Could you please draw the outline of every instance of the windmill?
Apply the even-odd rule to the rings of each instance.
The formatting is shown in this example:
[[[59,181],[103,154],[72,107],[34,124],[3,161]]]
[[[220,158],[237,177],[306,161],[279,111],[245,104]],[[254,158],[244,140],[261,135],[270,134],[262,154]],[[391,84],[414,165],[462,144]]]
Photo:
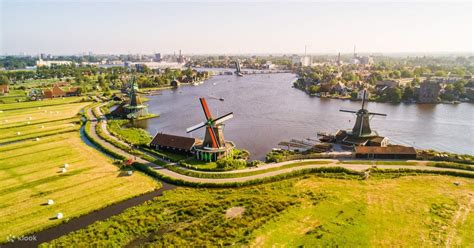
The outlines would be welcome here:
[[[206,131],[205,136],[203,143],[203,148],[210,149],[218,149],[226,147],[226,143],[224,139],[222,128],[223,122],[233,118],[233,113],[231,112],[215,119],[214,120],[209,109],[206,102],[205,98],[199,98],[202,107],[205,115],[206,121],[193,126],[186,129],[187,133],[189,133],[204,127],[206,127]]]
[[[130,80],[130,90],[129,94],[130,100],[130,106],[134,106],[135,107],[143,104],[140,97],[138,93],[142,93],[140,92],[139,91],[137,82],[136,84],[136,80],[135,76],[132,76]]]
[[[238,59],[234,61],[236,69],[235,74],[238,76],[242,77],[243,75],[243,73],[241,71],[240,61]]]
[[[116,109],[111,112],[111,115],[129,119],[137,119],[141,117],[144,117],[148,115],[148,108],[142,101],[139,95],[139,91],[137,82],[133,74],[129,81],[129,89],[126,91],[130,99],[121,103]]]
[[[376,132],[371,130],[369,122],[369,117],[372,116],[378,115],[379,116],[388,116],[385,114],[370,112],[367,110],[365,105],[366,103],[366,91],[364,88],[363,95],[362,104],[362,108],[357,111],[347,110],[340,109],[342,110],[339,111],[344,112],[356,114],[356,122],[352,130],[352,136],[355,137],[373,137],[378,135]]]

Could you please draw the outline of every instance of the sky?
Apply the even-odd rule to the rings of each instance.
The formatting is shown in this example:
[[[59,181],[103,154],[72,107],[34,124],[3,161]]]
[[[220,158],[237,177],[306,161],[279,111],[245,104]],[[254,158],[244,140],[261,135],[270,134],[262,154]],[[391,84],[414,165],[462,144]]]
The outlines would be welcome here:
[[[106,1],[85,0],[81,1],[0,0],[0,55],[24,53],[32,55],[43,53],[59,55],[87,53],[102,54],[122,54],[135,53],[150,54],[156,52],[168,54],[182,50],[184,54],[201,54],[304,53],[306,45],[308,53],[351,53],[355,45],[359,53],[399,53],[473,52],[473,2],[429,2],[425,1],[407,2],[361,2],[357,1],[345,2],[318,1],[288,2],[282,1],[244,2],[202,2],[198,1],[182,2],[110,0]]]

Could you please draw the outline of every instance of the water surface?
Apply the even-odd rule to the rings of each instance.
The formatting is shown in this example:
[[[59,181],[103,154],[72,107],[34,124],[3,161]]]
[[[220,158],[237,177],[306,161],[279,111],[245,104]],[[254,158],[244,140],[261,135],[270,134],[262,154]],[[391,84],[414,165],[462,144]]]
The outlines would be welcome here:
[[[348,113],[339,112],[340,108],[356,110],[360,108],[360,102],[312,97],[297,89],[292,88],[292,83],[296,78],[294,74],[285,73],[283,74],[269,74],[247,75],[243,77],[231,76],[216,76],[198,86],[186,86],[173,90],[160,91],[159,95],[149,96],[149,112],[161,114],[160,118],[151,119],[142,124],[151,133],[161,132],[187,136],[185,129],[204,120],[204,115],[198,100],[199,97],[206,97],[213,116],[217,117],[231,111],[234,111],[235,118],[227,121],[224,130],[226,139],[234,141],[238,147],[250,150],[253,159],[263,159],[265,155],[281,141],[297,138],[315,137],[318,131],[334,132],[338,129],[351,129],[356,117]],[[393,143],[410,145],[420,148],[427,148],[457,153],[474,154],[474,104],[464,103],[456,105],[443,104],[431,105],[374,103],[370,102],[367,107],[373,112],[386,113],[387,117],[374,116],[370,125],[382,135],[389,137]],[[203,131],[195,131],[191,136],[203,138]],[[223,102],[214,98],[224,98]]]

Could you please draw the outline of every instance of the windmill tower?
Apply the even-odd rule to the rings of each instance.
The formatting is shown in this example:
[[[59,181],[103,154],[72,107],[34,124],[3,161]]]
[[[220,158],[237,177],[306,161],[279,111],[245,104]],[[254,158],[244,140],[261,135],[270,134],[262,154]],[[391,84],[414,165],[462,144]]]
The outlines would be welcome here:
[[[238,76],[242,77],[243,75],[243,73],[241,71],[241,67],[239,59],[238,59],[234,61],[236,69],[235,74]]]
[[[206,128],[204,139],[202,146],[196,148],[196,155],[198,159],[206,161],[214,161],[220,158],[225,157],[232,155],[232,151],[235,146],[231,141],[225,141],[223,133],[223,122],[233,118],[233,113],[231,112],[215,119],[214,120],[209,109],[206,102],[205,98],[199,98],[206,120],[206,121],[193,126],[186,129],[187,133],[189,133],[204,127]]]
[[[148,115],[148,107],[144,104],[143,103],[139,95],[138,88],[138,84],[136,83],[135,76],[132,76],[129,82],[129,86],[130,88],[129,93],[129,97],[130,99],[128,104],[123,105],[124,112],[122,117],[124,117],[130,119],[137,119]]]
[[[375,115],[382,116],[388,116],[385,114],[370,112],[366,109],[366,90],[364,90],[363,95],[362,104],[362,108],[357,111],[345,110],[341,109],[340,111],[343,112],[352,113],[356,115],[356,121],[353,128],[352,127],[352,132],[347,133],[352,137],[355,138],[369,138],[378,136],[377,132],[371,130],[370,125],[370,117]]]

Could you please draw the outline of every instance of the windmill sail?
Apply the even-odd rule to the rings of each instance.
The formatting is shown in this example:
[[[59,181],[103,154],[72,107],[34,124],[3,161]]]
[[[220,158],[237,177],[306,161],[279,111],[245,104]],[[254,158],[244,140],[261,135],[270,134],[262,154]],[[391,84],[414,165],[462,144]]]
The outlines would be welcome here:
[[[369,112],[366,108],[366,100],[367,96],[366,94],[366,90],[364,90],[363,94],[361,110],[360,108],[358,111],[346,110],[341,109],[340,112],[344,112],[356,114],[356,121],[352,130],[352,135],[356,137],[368,137],[376,135],[376,133],[371,130],[370,125],[369,118],[371,115],[386,116],[388,116],[386,114]]]
[[[222,126],[223,122],[233,118],[233,112],[229,113],[215,119],[212,118],[212,115],[207,105],[205,98],[200,98],[200,102],[207,122],[202,122],[186,129],[187,133],[189,133],[204,127],[206,127],[206,131],[203,143],[203,146],[206,147],[218,148],[225,145],[224,136],[223,137]]]

